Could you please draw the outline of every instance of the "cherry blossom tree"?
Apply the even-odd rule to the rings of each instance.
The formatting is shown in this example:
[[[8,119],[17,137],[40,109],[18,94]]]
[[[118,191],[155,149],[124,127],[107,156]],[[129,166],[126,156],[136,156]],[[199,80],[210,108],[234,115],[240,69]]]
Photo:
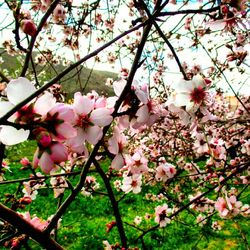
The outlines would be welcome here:
[[[0,8],[6,15],[1,18],[2,56],[13,57],[19,62],[16,71],[4,67],[4,61],[0,68],[1,85],[0,116],[0,186],[19,183],[20,187],[14,198],[6,204],[0,204],[1,227],[8,237],[1,239],[1,244],[17,250],[31,238],[47,249],[63,249],[64,242],[57,242],[56,234],[63,216],[67,214],[69,206],[81,195],[98,195],[99,183],[92,173],[101,178],[112,207],[115,220],[107,224],[107,233],[117,226],[121,243],[115,246],[113,242],[104,241],[105,249],[131,249],[135,246],[146,248],[143,237],[156,230],[161,230],[177,220],[182,213],[187,213],[195,217],[195,222],[201,226],[208,225],[217,231],[220,227],[219,219],[232,220],[241,216],[246,217],[250,214],[249,200],[242,195],[249,193],[250,134],[249,63],[249,2],[229,0],[219,1],[191,1],[137,0],[127,1],[29,0],[6,0],[0,3]],[[28,140],[35,141],[37,149],[33,153],[33,159],[21,158],[22,168],[28,169],[26,179],[6,179],[6,171],[11,171],[11,164],[6,164],[5,149]],[[103,65],[117,72],[117,79],[108,79],[98,84],[102,86],[108,85],[114,94],[108,96],[94,91],[87,93],[86,88],[88,81],[81,83],[80,74],[84,67],[93,67]],[[144,213],[136,217],[133,223],[127,221],[120,209],[126,196],[131,193],[136,196],[142,196],[153,204],[152,221],[145,227],[140,226],[142,219],[148,217]],[[37,201],[41,188],[48,188],[55,199],[64,198],[50,218],[40,218],[28,211],[27,205]],[[81,89],[75,92],[73,99],[66,99],[61,86],[67,78]],[[127,237],[127,226],[137,230],[138,235],[131,239]],[[72,182],[74,176],[78,176],[78,183]],[[235,101],[235,106],[230,103],[229,96]],[[58,64],[65,66],[58,71]],[[49,80],[46,72],[52,72]],[[240,92],[239,87],[246,90]]]

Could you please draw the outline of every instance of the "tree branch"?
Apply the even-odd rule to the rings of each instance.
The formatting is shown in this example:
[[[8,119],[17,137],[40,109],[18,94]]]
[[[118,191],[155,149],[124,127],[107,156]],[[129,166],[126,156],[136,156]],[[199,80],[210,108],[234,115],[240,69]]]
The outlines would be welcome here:
[[[188,14],[199,14],[208,13],[216,11],[220,9],[220,6],[216,6],[218,7],[215,7],[207,9],[195,9],[183,10],[168,12],[162,12],[158,15],[161,16],[169,16]]]
[[[122,247],[126,249],[127,247],[127,242],[125,233],[122,220],[121,217],[118,205],[118,203],[116,200],[111,186],[109,180],[97,161],[95,160],[94,159],[94,164],[103,181],[106,187],[108,194],[110,200],[113,208],[114,216],[115,216],[118,229],[122,245]]]
[[[12,225],[16,228],[21,232],[26,234],[32,238],[36,241],[42,246],[46,249],[55,250],[62,250],[63,248],[46,234],[32,226],[32,225],[16,213],[16,212],[1,204],[0,205],[0,217]]]

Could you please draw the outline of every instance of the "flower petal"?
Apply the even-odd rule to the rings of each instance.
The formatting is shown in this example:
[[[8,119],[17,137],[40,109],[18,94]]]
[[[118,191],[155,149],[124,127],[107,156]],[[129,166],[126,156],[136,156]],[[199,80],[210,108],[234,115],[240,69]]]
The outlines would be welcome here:
[[[224,19],[219,19],[221,20],[211,21],[206,23],[205,26],[205,27],[210,29],[212,31],[216,31],[224,29],[226,25],[226,23]]]
[[[118,97],[114,96],[113,97],[109,97],[106,99],[107,103],[106,107],[109,108],[113,108],[114,107],[116,102],[118,99]]]
[[[69,147],[69,151],[75,152],[81,154],[83,151],[84,153],[85,147],[84,143],[85,141],[85,134],[82,129],[77,127],[76,130],[77,133],[75,137],[67,139],[66,141],[66,145]]]
[[[16,128],[9,126],[3,126],[1,127],[0,136],[0,140],[3,144],[8,145],[14,145],[22,142],[27,140],[30,133],[30,131],[28,130],[21,129],[17,130]]]
[[[7,112],[11,110],[14,106],[12,103],[5,101],[1,101],[0,104],[0,117],[4,116]],[[14,122],[16,118],[16,115],[15,114],[11,116],[8,120],[9,121]]]
[[[181,79],[183,80],[181,80],[178,82],[174,82],[173,87],[173,89],[177,92],[189,92],[190,84],[191,86],[190,81],[188,81]]]
[[[77,134],[77,132],[75,128],[70,124],[66,122],[65,122],[61,124],[60,124],[55,128],[57,133],[56,137],[60,140],[61,138],[62,140],[75,137]]]
[[[174,103],[175,106],[179,107],[188,105],[190,102],[190,97],[188,93],[187,94],[185,93],[177,93],[176,96]]]
[[[40,159],[39,160],[39,165],[41,169],[45,174],[49,174],[53,168],[54,167],[54,163],[49,154],[45,151],[42,155]]]
[[[71,106],[63,103],[56,103],[53,108],[49,111],[49,114],[53,116],[53,115],[57,114],[57,119],[63,120],[65,122],[73,123],[75,119],[75,113]]]
[[[6,89],[8,100],[15,105],[19,103],[24,100],[36,91],[36,89],[34,85],[27,79],[23,77],[19,77],[18,79],[12,80],[8,84]]]
[[[113,88],[116,95],[117,96],[119,97],[121,94],[126,85],[127,81],[123,79],[122,79],[118,81],[115,81],[113,84]]]
[[[142,89],[137,89],[136,88],[135,93],[138,98],[143,104],[147,104],[149,100],[148,99],[148,93],[144,91],[140,90]]]
[[[90,117],[91,121],[95,124],[99,126],[106,126],[110,124],[112,122],[113,118],[111,115],[111,111],[109,109],[105,108],[100,108],[93,110]]]
[[[192,80],[194,88],[196,88],[200,86],[203,88],[206,87],[204,79],[201,75],[195,75]]]
[[[85,137],[88,142],[94,145],[98,143],[97,142],[102,138],[103,132],[102,134],[102,129],[100,127],[96,126],[92,126],[88,128],[85,131]]]
[[[67,148],[62,144],[60,143],[57,143],[53,144],[50,148],[51,152],[50,157],[54,162],[59,163],[67,160],[68,158]]]
[[[94,106],[94,100],[89,99],[87,96],[82,96],[80,92],[78,92],[74,94],[74,100],[73,107],[76,113],[81,115],[84,114],[84,115],[88,114],[93,110]]]
[[[125,164],[124,158],[123,158],[122,154],[117,154],[113,160],[112,159],[111,167],[116,170],[120,170]]]
[[[14,107],[14,105],[9,102],[5,101],[1,101],[0,104],[0,117],[2,117],[4,115]]]
[[[149,111],[147,105],[142,105],[144,106],[140,107],[136,113],[137,118],[137,122],[142,123],[148,122],[147,121],[149,118]]]
[[[52,107],[56,104],[56,100],[52,94],[48,92],[46,92],[40,97],[39,97],[35,103],[34,108],[35,112],[43,116],[47,114]]]
[[[114,136],[112,136],[108,141],[108,146],[109,144],[108,148],[109,152],[116,155],[117,153],[118,155],[119,150],[117,138]]]

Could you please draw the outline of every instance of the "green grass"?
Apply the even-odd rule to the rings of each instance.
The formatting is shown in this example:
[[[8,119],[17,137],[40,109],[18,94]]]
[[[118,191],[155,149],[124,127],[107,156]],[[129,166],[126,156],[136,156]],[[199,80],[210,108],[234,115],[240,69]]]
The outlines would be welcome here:
[[[195,225],[195,217],[184,211],[170,224],[166,228],[148,233],[144,238],[145,249],[149,249],[170,250],[174,249],[185,250],[198,250],[207,249],[226,250],[247,249],[242,239],[243,234],[250,240],[249,232],[250,224],[248,218],[236,217],[235,221],[223,220],[217,217],[222,227],[222,231],[213,231],[209,225],[202,227]],[[72,250],[85,249],[103,249],[103,241],[108,240],[112,245],[120,241],[116,226],[108,234],[106,231],[106,224],[114,220],[111,204],[107,196],[98,194],[88,197],[79,194],[69,207],[63,216],[60,227],[57,234],[57,241],[66,249]],[[157,224],[154,221],[154,208],[158,205],[154,202],[145,199],[145,195],[148,191],[148,187],[144,187],[141,194],[137,195],[131,194],[126,195],[119,204],[122,217],[125,222],[124,227],[125,227],[130,247],[138,247],[142,249],[142,242],[134,240],[142,233],[125,223],[133,224],[133,220],[137,215],[142,217],[147,213],[152,215],[152,218],[148,220],[143,219],[139,227],[146,229]],[[18,162],[23,155],[27,155],[31,161],[36,146],[34,142],[29,142],[13,147],[7,149],[6,155],[11,162],[11,172],[6,173],[6,180],[24,178],[31,173],[30,170],[20,170],[21,166]],[[53,198],[53,191],[49,188],[44,188],[37,194],[37,199],[27,206],[23,211],[29,211],[32,215],[36,214],[39,218],[46,219],[55,213],[59,200]],[[22,197],[22,187],[17,183],[0,186],[0,200],[8,206],[11,206],[10,202],[6,202],[6,198],[5,193],[12,194],[14,198],[18,199]],[[96,173],[92,173],[100,184],[99,192],[106,192],[101,179]],[[30,240],[29,245],[31,249],[41,249],[39,245]],[[77,182],[79,177],[71,177],[70,180],[74,186]],[[108,161],[103,161],[102,166],[105,170],[108,166]],[[70,191],[66,190],[63,199],[69,195]],[[123,195],[115,191],[117,198]],[[160,187],[155,186],[155,192]],[[5,249],[1,246],[0,249]]]

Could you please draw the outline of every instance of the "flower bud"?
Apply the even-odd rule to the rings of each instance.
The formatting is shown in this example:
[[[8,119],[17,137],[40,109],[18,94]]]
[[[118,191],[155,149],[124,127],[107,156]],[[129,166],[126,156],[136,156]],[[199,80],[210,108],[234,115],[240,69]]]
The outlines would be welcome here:
[[[32,200],[30,197],[26,196],[25,196],[19,199],[19,201],[20,204],[28,205],[29,204],[33,201]]]
[[[39,135],[38,135],[36,139],[37,139],[39,145],[41,145],[43,147],[48,147],[51,143],[52,139],[49,133],[50,132],[45,131],[41,131]]]
[[[23,166],[27,166],[31,164],[30,163],[29,159],[28,159],[25,157],[21,159],[20,162]]]
[[[23,21],[22,19],[20,26],[23,32],[28,35],[33,36],[35,35],[37,30],[36,26],[32,20],[28,19],[24,19]]]

